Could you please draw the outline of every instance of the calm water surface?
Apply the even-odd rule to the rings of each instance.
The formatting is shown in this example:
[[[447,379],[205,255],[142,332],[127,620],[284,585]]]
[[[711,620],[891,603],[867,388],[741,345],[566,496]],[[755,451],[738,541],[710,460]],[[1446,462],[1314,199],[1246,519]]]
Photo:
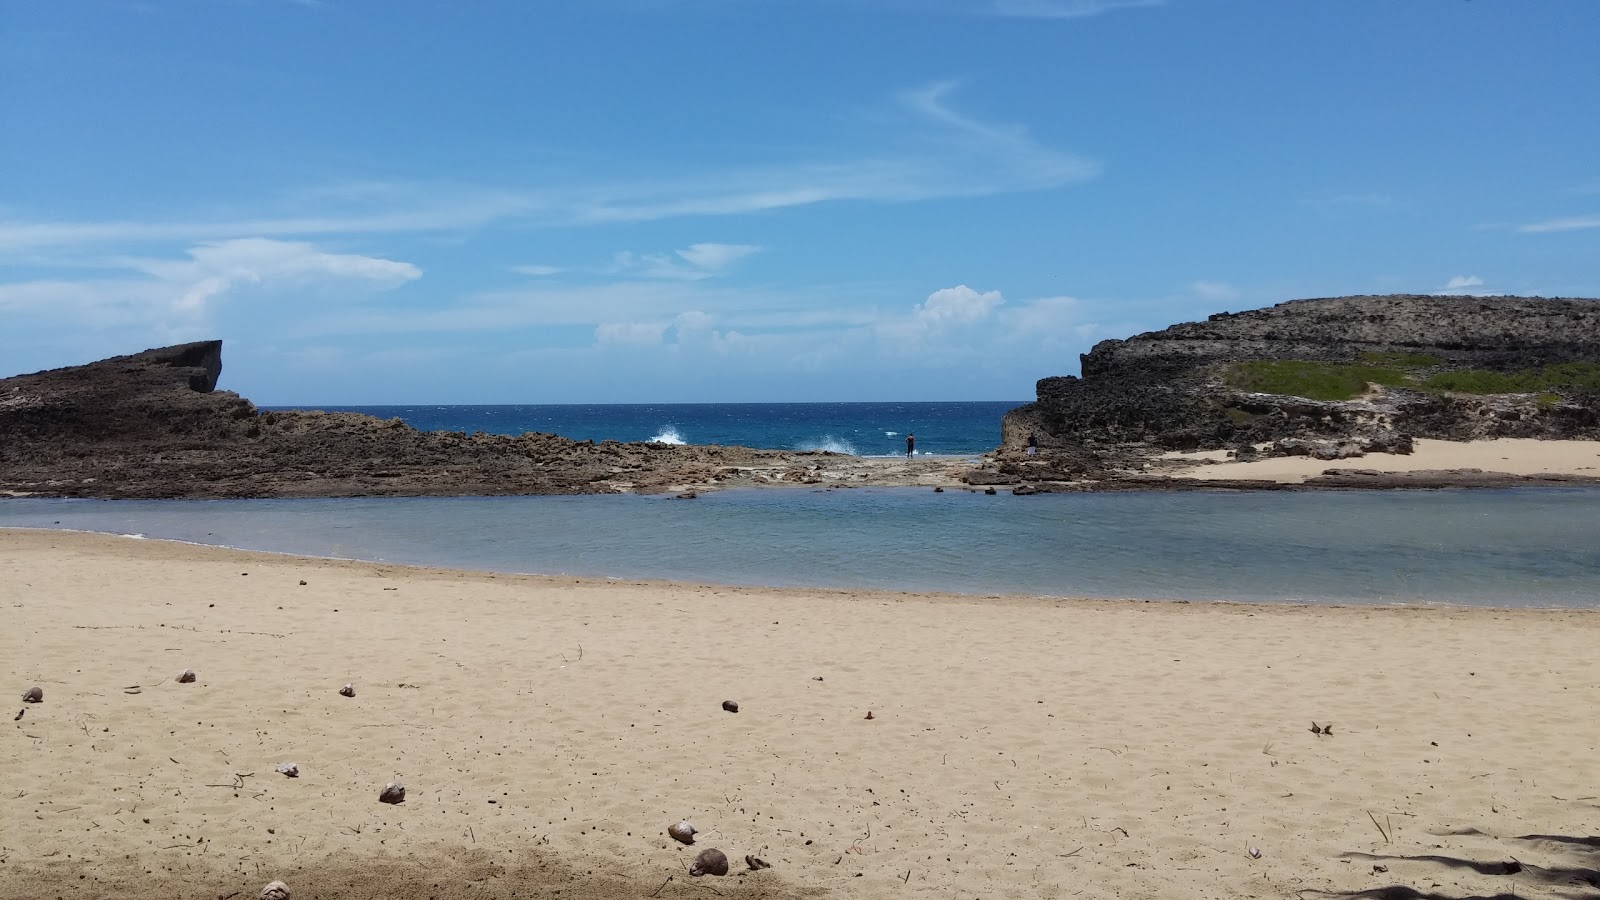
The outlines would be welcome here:
[[[1021,497],[907,489],[813,491],[797,489],[725,491],[691,501],[633,496],[194,501],[0,500],[0,526],[50,527],[127,534],[269,551],[497,571],[666,579],[741,585],[846,587],[1066,596],[1282,601],[1600,607],[1600,489],[1409,492],[1076,494]]]

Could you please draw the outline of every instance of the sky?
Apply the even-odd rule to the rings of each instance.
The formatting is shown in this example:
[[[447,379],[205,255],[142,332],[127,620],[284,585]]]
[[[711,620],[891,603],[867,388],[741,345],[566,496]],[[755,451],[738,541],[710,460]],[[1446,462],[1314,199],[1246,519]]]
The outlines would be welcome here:
[[[262,405],[1031,399],[1037,378],[1078,372],[1078,356],[1099,341],[1297,298],[1396,292],[1600,297],[1600,1],[1582,0],[477,0],[0,0],[0,377],[193,340],[225,340],[222,384]]]

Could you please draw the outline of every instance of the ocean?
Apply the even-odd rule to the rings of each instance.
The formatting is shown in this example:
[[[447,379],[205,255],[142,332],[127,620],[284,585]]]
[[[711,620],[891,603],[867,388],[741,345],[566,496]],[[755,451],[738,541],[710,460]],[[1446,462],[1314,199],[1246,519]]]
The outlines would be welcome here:
[[[861,456],[888,456],[904,454],[906,434],[915,433],[918,455],[973,455],[989,452],[999,445],[1001,416],[1026,401],[726,404],[459,405],[262,407],[266,409],[316,409],[362,413],[384,419],[399,418],[416,429],[515,435],[530,431],[556,434],[576,440],[654,441],[671,444],[707,444],[801,451],[824,450]]]
[[[1550,489],[1272,493],[1237,492],[1070,494],[1019,497],[909,488],[820,490],[790,488],[717,491],[694,500],[630,496],[184,501],[0,500],[0,526],[74,529],[296,554],[483,570],[742,585],[933,590],[969,594],[1284,602],[1600,608],[1600,489]]]

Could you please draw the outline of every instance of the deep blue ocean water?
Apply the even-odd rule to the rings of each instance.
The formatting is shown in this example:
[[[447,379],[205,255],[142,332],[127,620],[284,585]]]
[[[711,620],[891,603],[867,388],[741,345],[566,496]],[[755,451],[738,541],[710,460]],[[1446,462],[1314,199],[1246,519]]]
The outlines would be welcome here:
[[[484,405],[324,406],[316,409],[359,412],[385,419],[398,417],[416,429],[516,434],[532,431],[556,434],[576,440],[652,441],[792,450],[826,450],[864,456],[904,454],[906,434],[915,433],[918,454],[954,455],[981,454],[997,448],[999,441],[1002,414],[1026,401],[729,404]],[[268,409],[305,409],[314,407],[264,407]]]
[[[496,571],[663,579],[722,584],[935,590],[965,593],[1167,599],[1600,607],[1600,489],[1381,492],[1064,494],[1026,497],[904,488],[813,491],[796,488],[724,491],[689,500],[635,496],[193,501],[117,501],[0,499],[0,526],[67,528],[299,554]]]

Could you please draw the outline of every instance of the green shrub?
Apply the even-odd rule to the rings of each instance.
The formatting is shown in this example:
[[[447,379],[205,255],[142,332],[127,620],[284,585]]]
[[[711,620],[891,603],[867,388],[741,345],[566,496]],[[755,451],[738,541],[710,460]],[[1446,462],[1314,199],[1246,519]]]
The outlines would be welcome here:
[[[1571,362],[1507,373],[1484,370],[1460,370],[1435,374],[1423,382],[1423,388],[1432,391],[1445,391],[1478,395],[1515,393],[1550,392],[1563,390],[1592,392],[1600,391],[1600,364],[1581,362]]]
[[[1324,401],[1350,400],[1366,392],[1369,382],[1393,386],[1407,383],[1407,373],[1399,369],[1367,365],[1297,360],[1254,360],[1232,364],[1225,373],[1225,381],[1232,387],[1247,391],[1295,396]]]

